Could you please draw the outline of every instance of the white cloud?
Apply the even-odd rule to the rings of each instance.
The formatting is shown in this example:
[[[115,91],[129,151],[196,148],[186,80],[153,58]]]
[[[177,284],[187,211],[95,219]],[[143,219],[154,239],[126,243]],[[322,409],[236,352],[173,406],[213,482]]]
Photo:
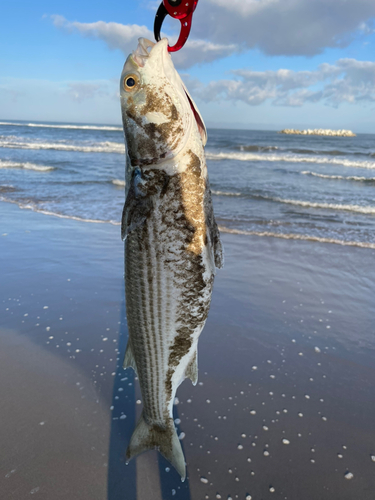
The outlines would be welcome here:
[[[362,34],[368,34],[375,14],[375,0],[214,0],[208,0],[198,5],[194,18],[193,31],[196,36],[207,39],[215,43],[229,44],[236,44],[246,49],[257,48],[270,55],[305,55],[310,56],[320,53],[327,47],[341,47],[349,45],[354,34],[360,30]]]
[[[93,23],[70,22],[60,15],[53,15],[51,17],[55,26],[70,32],[78,32],[82,35],[89,38],[102,40],[112,49],[121,49],[126,56],[137,47],[137,41],[139,37],[153,38],[153,33],[145,26],[140,26],[135,24],[131,25],[123,25],[119,23],[98,21]]]
[[[251,105],[258,105],[270,100],[274,105],[291,106],[300,106],[309,102],[319,102],[336,107],[343,103],[375,102],[375,62],[363,61],[358,61],[354,59],[340,59],[334,64],[322,64],[314,71],[294,71],[282,69],[275,71],[266,71],[262,72],[247,70],[239,70],[231,72],[238,78],[210,82],[207,86],[199,85],[195,80],[193,93],[198,97],[207,101],[217,101],[224,100],[241,101]]]
[[[67,88],[66,93],[68,97],[74,101],[78,102],[82,102],[87,99],[94,99],[92,98],[103,96],[107,94],[106,88],[103,87],[103,84],[84,82],[73,82],[67,84]]]
[[[91,23],[72,22],[59,15],[53,15],[52,18],[54,25],[69,32],[77,32],[85,37],[102,40],[112,49],[118,49],[122,51],[126,58],[137,46],[139,37],[144,37],[154,41],[154,35],[146,26],[132,25],[124,25],[112,22],[107,23],[102,21]],[[216,59],[228,56],[239,49],[236,44],[224,44],[208,42],[203,40],[189,40],[182,51],[172,54],[173,59],[177,68],[187,68],[197,64],[210,62]]]

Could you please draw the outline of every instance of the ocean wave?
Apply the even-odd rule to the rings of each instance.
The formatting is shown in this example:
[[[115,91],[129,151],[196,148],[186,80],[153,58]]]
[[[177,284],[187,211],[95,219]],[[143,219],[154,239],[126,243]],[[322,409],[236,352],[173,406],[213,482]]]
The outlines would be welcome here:
[[[302,163],[327,164],[339,165],[341,166],[358,168],[375,169],[375,162],[371,161],[355,161],[344,158],[338,158],[334,157],[332,158],[317,156],[311,157],[307,156],[289,155],[267,154],[237,153],[226,153],[222,152],[218,153],[206,152],[206,158],[210,160],[230,160],[245,161],[249,162],[254,161],[277,162]]]
[[[211,192],[213,195],[220,196],[241,196],[241,193],[235,192],[228,192],[213,190],[211,190]]]
[[[93,219],[76,216],[58,213],[59,212],[54,212],[39,208],[37,205],[30,203],[23,203],[19,201],[10,199],[2,196],[0,196],[0,201],[16,204],[19,208],[24,209],[31,210],[35,212],[60,218],[73,220],[83,222],[102,224],[121,225],[121,222],[111,220],[107,220]]]
[[[45,172],[55,170],[55,167],[49,166],[39,165],[28,162],[18,162],[3,160],[0,159],[0,169],[17,168],[29,170],[32,170],[40,172]]]
[[[278,233],[267,231],[260,232],[258,231],[250,231],[233,229],[227,228],[223,226],[219,226],[219,230],[224,233],[244,235],[251,235],[263,237],[271,237],[290,240],[296,240],[309,241],[323,243],[335,244],[345,246],[352,246],[371,249],[375,249],[375,243],[362,242],[341,240],[332,238],[328,238],[290,233],[285,234],[283,233]]]
[[[125,181],[120,179],[115,179],[111,181],[112,183],[113,184],[117,186],[121,186],[122,187],[126,185]]]
[[[354,176],[350,176],[332,175],[322,174],[309,171],[302,171],[301,174],[308,175],[316,177],[328,179],[345,180],[353,181],[368,182],[375,182],[375,177],[367,178],[368,177]]]
[[[88,130],[111,131],[123,131],[122,127],[116,126],[107,126],[85,125],[75,125],[71,124],[61,125],[49,124],[27,123],[20,123],[4,122],[0,122],[0,126],[15,126],[26,127],[43,128],[66,129],[71,129]]]
[[[348,151],[336,150],[315,150],[300,148],[288,148],[288,151],[298,154],[324,155],[333,156],[346,156],[348,155]],[[351,154],[365,156],[369,156],[368,154],[364,153],[353,153]]]
[[[89,144],[81,143],[74,144],[62,142],[42,142],[36,141],[32,142],[28,142],[16,136],[0,136],[0,148],[21,149],[44,150],[51,150],[70,151],[90,153],[112,153],[125,154],[125,148],[124,143],[113,142],[111,141],[98,142],[94,144],[91,141]]]
[[[252,152],[259,152],[270,151],[274,151],[280,149],[276,146],[267,146],[253,145],[249,145],[245,146],[241,145],[242,146],[237,146],[237,149],[241,150],[239,151]]]
[[[336,149],[331,150],[321,149],[300,148],[290,147],[269,146],[253,145],[242,145],[238,146],[235,146],[235,149],[246,152],[257,152],[278,151],[282,152],[282,151],[296,154],[301,155],[309,155],[332,156],[347,156],[350,154],[355,156],[374,157],[375,153],[361,152],[353,152],[351,153],[348,151]]]
[[[17,190],[14,186],[10,185],[2,184],[4,185],[0,185],[0,193],[9,193],[17,191]]]
[[[339,204],[323,203],[302,201],[300,200],[285,199],[274,197],[275,198],[261,197],[264,199],[278,202],[288,204],[309,208],[318,208],[336,210],[341,210],[360,213],[369,214],[375,214],[375,206],[365,206],[346,204]]]

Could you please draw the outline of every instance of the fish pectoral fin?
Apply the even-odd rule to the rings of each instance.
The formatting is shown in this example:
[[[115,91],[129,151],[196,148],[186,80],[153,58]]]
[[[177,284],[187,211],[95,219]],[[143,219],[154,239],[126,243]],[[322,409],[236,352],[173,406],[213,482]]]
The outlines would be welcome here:
[[[220,237],[220,232],[216,222],[213,210],[212,197],[211,192],[208,181],[207,182],[205,194],[205,205],[206,225],[207,225],[210,243],[212,250],[212,254],[213,260],[215,267],[221,269],[224,265],[224,256],[223,249]]]
[[[216,230],[214,238],[214,250],[215,266],[219,269],[223,268],[224,266],[224,254],[219,231],[218,227],[216,225]]]
[[[123,364],[123,368],[125,369],[131,367],[135,372],[138,377],[136,365],[134,357],[129,339],[128,342],[124,358]]]
[[[181,480],[184,481],[186,476],[185,461],[183,451],[174,426],[174,422],[172,418],[169,419],[167,425],[163,428],[156,425],[151,426],[147,424],[142,414],[132,435],[126,454],[126,458],[128,461],[135,456],[148,450],[157,448],[160,452],[171,464],[181,476]]]
[[[124,241],[130,232],[139,227],[146,221],[153,207],[152,199],[149,197],[137,195],[133,187],[131,187],[128,193],[122,214],[121,229],[121,239]]]
[[[198,373],[197,354],[197,350],[196,350],[191,361],[187,367],[185,373],[185,378],[190,378],[194,387],[197,383],[198,379]]]

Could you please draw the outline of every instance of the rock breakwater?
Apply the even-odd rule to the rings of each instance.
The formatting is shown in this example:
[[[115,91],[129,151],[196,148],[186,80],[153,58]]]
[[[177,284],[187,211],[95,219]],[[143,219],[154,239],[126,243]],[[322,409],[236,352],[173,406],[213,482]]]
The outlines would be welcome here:
[[[305,130],[289,129],[284,129],[277,133],[285,134],[308,135],[334,136],[349,137],[355,137],[356,134],[349,130],[342,130],[320,129],[309,129]]]

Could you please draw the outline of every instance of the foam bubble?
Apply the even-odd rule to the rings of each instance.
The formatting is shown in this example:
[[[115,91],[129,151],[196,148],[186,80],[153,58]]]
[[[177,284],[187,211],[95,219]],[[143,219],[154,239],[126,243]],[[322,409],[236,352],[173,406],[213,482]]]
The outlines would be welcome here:
[[[322,178],[326,179],[339,180],[355,181],[360,182],[375,182],[375,177],[365,178],[367,177],[355,176],[348,176],[334,175],[322,174],[309,171],[302,171],[301,174],[306,175]]]
[[[113,184],[117,186],[121,186],[122,187],[126,185],[125,181],[120,179],[115,179],[111,181],[112,183]]]
[[[1,169],[16,168],[28,170],[33,170],[39,172],[46,172],[50,171],[55,170],[55,167],[35,164],[28,162],[17,162],[4,160],[0,160],[0,167]]]
[[[336,244],[344,246],[352,246],[364,248],[375,249],[375,243],[360,242],[352,241],[341,240],[330,238],[317,237],[313,236],[289,233],[277,233],[269,231],[250,231],[234,229],[231,229],[224,226],[219,226],[219,230],[224,233],[243,235],[265,237],[273,237],[282,239],[308,241],[324,243]]]
[[[210,160],[232,160],[252,162],[258,161],[275,162],[304,163],[325,164],[340,165],[348,167],[372,169],[375,169],[375,162],[369,161],[355,161],[344,158],[339,158],[335,157],[331,158],[323,156],[315,156],[311,157],[307,156],[297,155],[267,154],[241,153],[228,153],[224,152],[216,153],[206,152],[206,158]]]
[[[67,124],[61,125],[53,124],[31,123],[24,123],[0,122],[0,126],[18,126],[22,127],[45,128],[65,129],[69,129],[90,130],[115,131],[122,131],[122,127],[116,126],[108,126],[86,125],[79,125]]]
[[[44,150],[54,150],[78,152],[91,153],[110,153],[125,154],[125,146],[123,142],[120,143],[111,141],[97,142],[94,144],[85,142],[74,144],[75,143],[57,142],[44,142],[38,141],[28,142],[26,139],[15,136],[0,136],[0,148],[19,149]]]

